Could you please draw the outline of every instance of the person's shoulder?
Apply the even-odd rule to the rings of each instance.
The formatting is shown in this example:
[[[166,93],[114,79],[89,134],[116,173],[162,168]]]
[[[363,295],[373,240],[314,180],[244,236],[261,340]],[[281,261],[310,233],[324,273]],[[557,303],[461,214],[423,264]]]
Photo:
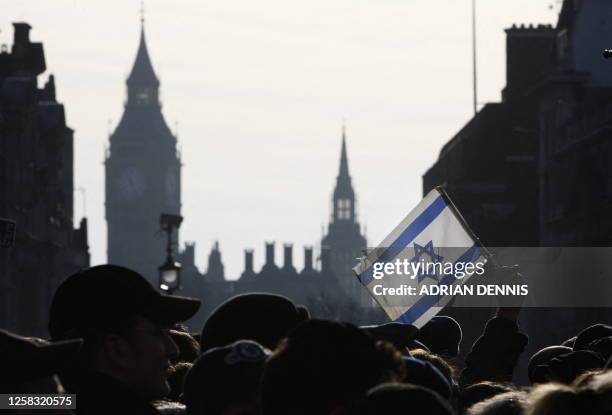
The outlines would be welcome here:
[[[79,385],[76,392],[76,415],[106,415],[111,413],[137,415],[160,415],[153,405],[137,396],[136,394],[111,377],[95,372],[90,372],[82,375],[79,379]]]

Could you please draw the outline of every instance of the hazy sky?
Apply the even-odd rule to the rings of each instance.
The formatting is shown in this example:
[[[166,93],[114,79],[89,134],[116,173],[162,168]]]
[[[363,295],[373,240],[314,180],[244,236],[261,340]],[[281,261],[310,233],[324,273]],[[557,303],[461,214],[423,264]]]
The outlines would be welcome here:
[[[472,116],[470,0],[221,0],[146,0],[146,27],[148,48],[161,85],[162,109],[172,131],[176,122],[183,159],[183,223],[180,240],[197,242],[197,264],[203,272],[213,241],[219,239],[228,278],[236,278],[243,269],[243,248],[254,247],[256,270],[263,263],[264,241],[277,241],[277,263],[282,262],[282,242],[294,243],[294,264],[303,267],[302,245],[317,245],[330,213],[330,200],[338,168],[342,119],[346,119],[350,170],[357,195],[360,221],[367,226],[369,245],[376,245],[412,208],[422,197],[422,175],[435,162],[440,149]],[[48,71],[38,80],[41,85],[49,72],[55,74],[58,100],[65,104],[68,125],[75,130],[75,187],[85,187],[92,265],[106,261],[106,223],[104,217],[104,150],[108,141],[109,119],[113,129],[122,114],[126,77],[135,57],[139,38],[139,0],[6,0],[0,18],[0,43],[12,44],[12,21],[26,21],[32,25],[31,40],[44,43]],[[481,102],[498,101],[505,82],[505,29],[515,23],[555,23],[559,7],[558,0],[478,0],[479,98]],[[75,220],[84,216],[82,195],[75,191]]]

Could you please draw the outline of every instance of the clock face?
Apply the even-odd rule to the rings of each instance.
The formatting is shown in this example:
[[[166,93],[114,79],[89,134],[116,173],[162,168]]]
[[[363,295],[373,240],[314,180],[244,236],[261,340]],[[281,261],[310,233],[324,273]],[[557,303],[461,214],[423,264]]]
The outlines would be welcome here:
[[[123,196],[129,199],[134,199],[143,195],[146,189],[146,180],[145,176],[140,169],[133,167],[128,167],[120,173],[118,182],[120,191]]]

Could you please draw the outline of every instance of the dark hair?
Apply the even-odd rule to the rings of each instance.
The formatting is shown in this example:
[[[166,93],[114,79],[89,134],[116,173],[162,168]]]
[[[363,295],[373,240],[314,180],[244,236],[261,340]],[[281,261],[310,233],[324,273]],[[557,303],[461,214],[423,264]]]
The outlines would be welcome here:
[[[359,415],[368,415],[391,414],[400,413],[397,408],[406,408],[405,413],[423,414],[432,415],[451,415],[454,413],[449,403],[436,393],[428,389],[421,386],[407,384],[387,383],[378,386],[369,391],[366,396],[359,404],[355,412]]]
[[[529,415],[559,415],[590,414],[607,414],[612,413],[612,372],[608,371],[594,376],[584,387],[579,388],[558,384],[546,384],[538,386],[531,392],[529,407],[526,413]]]
[[[171,366],[168,378],[168,382],[170,386],[170,392],[167,397],[170,401],[178,401],[180,396],[183,392],[183,388],[184,380],[188,372],[193,365],[192,363],[188,362],[180,362]]]
[[[455,382],[455,368],[447,361],[443,358],[435,354],[422,349],[411,350],[411,355],[416,358],[430,363],[438,369],[445,377],[451,385]]]
[[[510,385],[500,383],[487,381],[483,381],[466,387],[460,392],[459,402],[461,411],[463,412],[477,403],[491,398],[497,395],[513,391],[515,389]]]
[[[450,402],[454,401],[453,386],[437,368],[429,362],[423,361],[413,357],[404,356],[403,358],[405,365],[405,376],[403,379],[403,383],[411,384],[425,387],[437,393],[445,399]]]
[[[290,414],[327,415],[337,407],[347,407],[364,396],[370,388],[383,382],[400,380],[403,375],[403,364],[400,353],[389,343],[375,341],[363,331],[350,324],[319,320],[311,320],[295,328],[281,343],[267,363],[264,372],[261,395],[263,415]]]
[[[168,331],[172,339],[177,346],[179,351],[179,355],[175,359],[175,363],[182,362],[186,362],[193,363],[197,359],[200,354],[200,345],[193,337],[190,333],[180,330],[176,330],[175,329]]]
[[[596,369],[594,370],[590,370],[582,373],[572,382],[571,386],[577,387],[577,388],[590,386],[588,385],[595,380],[599,374],[603,373],[602,369]]]
[[[467,415],[523,415],[528,402],[528,396],[526,392],[522,391],[512,391],[496,395],[481,402],[478,402],[467,410]]]

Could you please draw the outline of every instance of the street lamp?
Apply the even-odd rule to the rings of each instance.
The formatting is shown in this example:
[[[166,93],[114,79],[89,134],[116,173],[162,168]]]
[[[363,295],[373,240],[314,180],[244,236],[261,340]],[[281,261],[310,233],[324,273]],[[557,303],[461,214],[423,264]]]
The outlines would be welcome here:
[[[173,259],[173,247],[172,234],[175,228],[178,229],[182,221],[182,217],[178,215],[165,214],[161,214],[160,221],[161,229],[167,233],[166,258],[165,262],[160,266],[158,267],[159,275],[159,286],[161,290],[170,294],[180,287],[181,268],[181,264]]]

